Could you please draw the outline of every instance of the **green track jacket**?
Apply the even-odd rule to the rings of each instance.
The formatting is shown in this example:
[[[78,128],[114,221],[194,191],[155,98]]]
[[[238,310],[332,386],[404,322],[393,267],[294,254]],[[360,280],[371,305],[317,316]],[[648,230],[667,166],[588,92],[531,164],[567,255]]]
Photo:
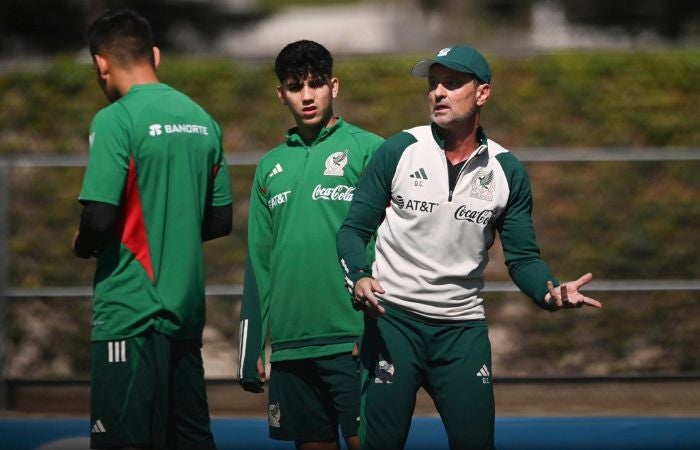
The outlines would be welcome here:
[[[483,302],[480,293],[484,285],[483,274],[488,261],[488,249],[493,244],[496,230],[500,235],[510,275],[519,288],[543,308],[547,280],[558,284],[541,258],[531,220],[532,198],[529,180],[524,167],[512,154],[479,131],[480,145],[461,169],[455,187],[450,191],[447,164],[442,141],[434,125],[412,128],[389,138],[376,153],[355,193],[349,214],[338,234],[338,252],[349,289],[360,278],[372,275],[387,292],[380,297],[383,301],[425,317],[447,320],[477,320],[485,318]],[[365,244],[377,231],[375,260],[371,270],[364,254]]]
[[[256,361],[263,354],[265,337],[269,328],[272,350],[271,361],[313,358],[351,351],[356,339],[362,332],[362,315],[352,308],[337,259],[335,243],[336,233],[346,216],[358,182],[371,156],[383,140],[378,136],[348,123],[340,118],[334,126],[324,129],[311,145],[306,145],[294,128],[289,131],[285,143],[273,149],[262,158],[257,168],[251,192],[248,233],[248,261],[246,270],[240,328],[239,379],[257,378]]]

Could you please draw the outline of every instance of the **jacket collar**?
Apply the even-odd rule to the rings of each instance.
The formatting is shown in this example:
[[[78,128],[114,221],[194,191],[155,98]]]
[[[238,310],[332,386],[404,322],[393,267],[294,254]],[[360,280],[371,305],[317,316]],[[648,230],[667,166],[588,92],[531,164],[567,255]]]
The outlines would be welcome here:
[[[337,117],[337,121],[333,126],[322,129],[317,137],[309,146],[312,146],[325,140],[346,124],[342,117]],[[286,137],[288,145],[293,146],[305,146],[307,145],[299,133],[297,127],[293,127],[287,131]]]

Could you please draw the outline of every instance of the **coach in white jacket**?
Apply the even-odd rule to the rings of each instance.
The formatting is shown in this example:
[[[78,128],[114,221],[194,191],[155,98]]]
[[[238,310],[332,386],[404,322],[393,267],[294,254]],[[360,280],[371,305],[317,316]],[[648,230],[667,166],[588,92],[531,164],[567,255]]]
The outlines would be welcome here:
[[[488,138],[479,124],[480,109],[489,100],[491,75],[487,60],[471,47],[457,46],[442,49],[435,58],[417,63],[412,70],[414,76],[427,77],[431,124],[405,130],[387,139],[367,166],[337,240],[339,257],[355,307],[365,311],[365,329],[361,346],[363,400],[359,435],[363,449],[403,449],[409,429],[417,391],[422,385],[433,398],[445,426],[451,448],[490,449],[494,447],[494,403],[491,379],[491,353],[481,291],[484,271],[496,231],[500,235],[510,276],[519,288],[545,310],[585,306],[600,308],[601,303],[580,293],[578,289],[593,278],[588,273],[577,280],[559,284],[541,258],[531,220],[532,198],[529,179],[523,165],[507,150]],[[365,246],[376,231],[376,259],[371,268],[367,264]]]

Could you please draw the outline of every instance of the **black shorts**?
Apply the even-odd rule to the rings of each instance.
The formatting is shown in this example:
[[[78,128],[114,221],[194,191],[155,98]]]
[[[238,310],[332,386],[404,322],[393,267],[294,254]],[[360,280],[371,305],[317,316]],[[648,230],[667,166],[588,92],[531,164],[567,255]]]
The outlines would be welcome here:
[[[349,353],[317,358],[272,362],[271,367],[268,412],[270,438],[300,442],[314,442],[338,440],[340,427],[345,438],[357,435],[360,401],[360,386],[357,360]]]
[[[154,331],[149,331],[144,334],[120,341],[101,341],[92,343],[91,410],[91,448],[100,448],[134,446],[146,446],[157,449],[215,449],[210,423],[206,393],[200,340],[177,341]]]

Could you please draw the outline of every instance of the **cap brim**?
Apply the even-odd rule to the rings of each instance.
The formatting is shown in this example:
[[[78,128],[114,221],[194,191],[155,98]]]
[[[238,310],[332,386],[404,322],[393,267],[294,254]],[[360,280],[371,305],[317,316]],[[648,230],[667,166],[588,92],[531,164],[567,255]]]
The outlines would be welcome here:
[[[433,60],[422,60],[415,64],[411,70],[411,74],[415,77],[428,77],[430,67],[436,62]]]

